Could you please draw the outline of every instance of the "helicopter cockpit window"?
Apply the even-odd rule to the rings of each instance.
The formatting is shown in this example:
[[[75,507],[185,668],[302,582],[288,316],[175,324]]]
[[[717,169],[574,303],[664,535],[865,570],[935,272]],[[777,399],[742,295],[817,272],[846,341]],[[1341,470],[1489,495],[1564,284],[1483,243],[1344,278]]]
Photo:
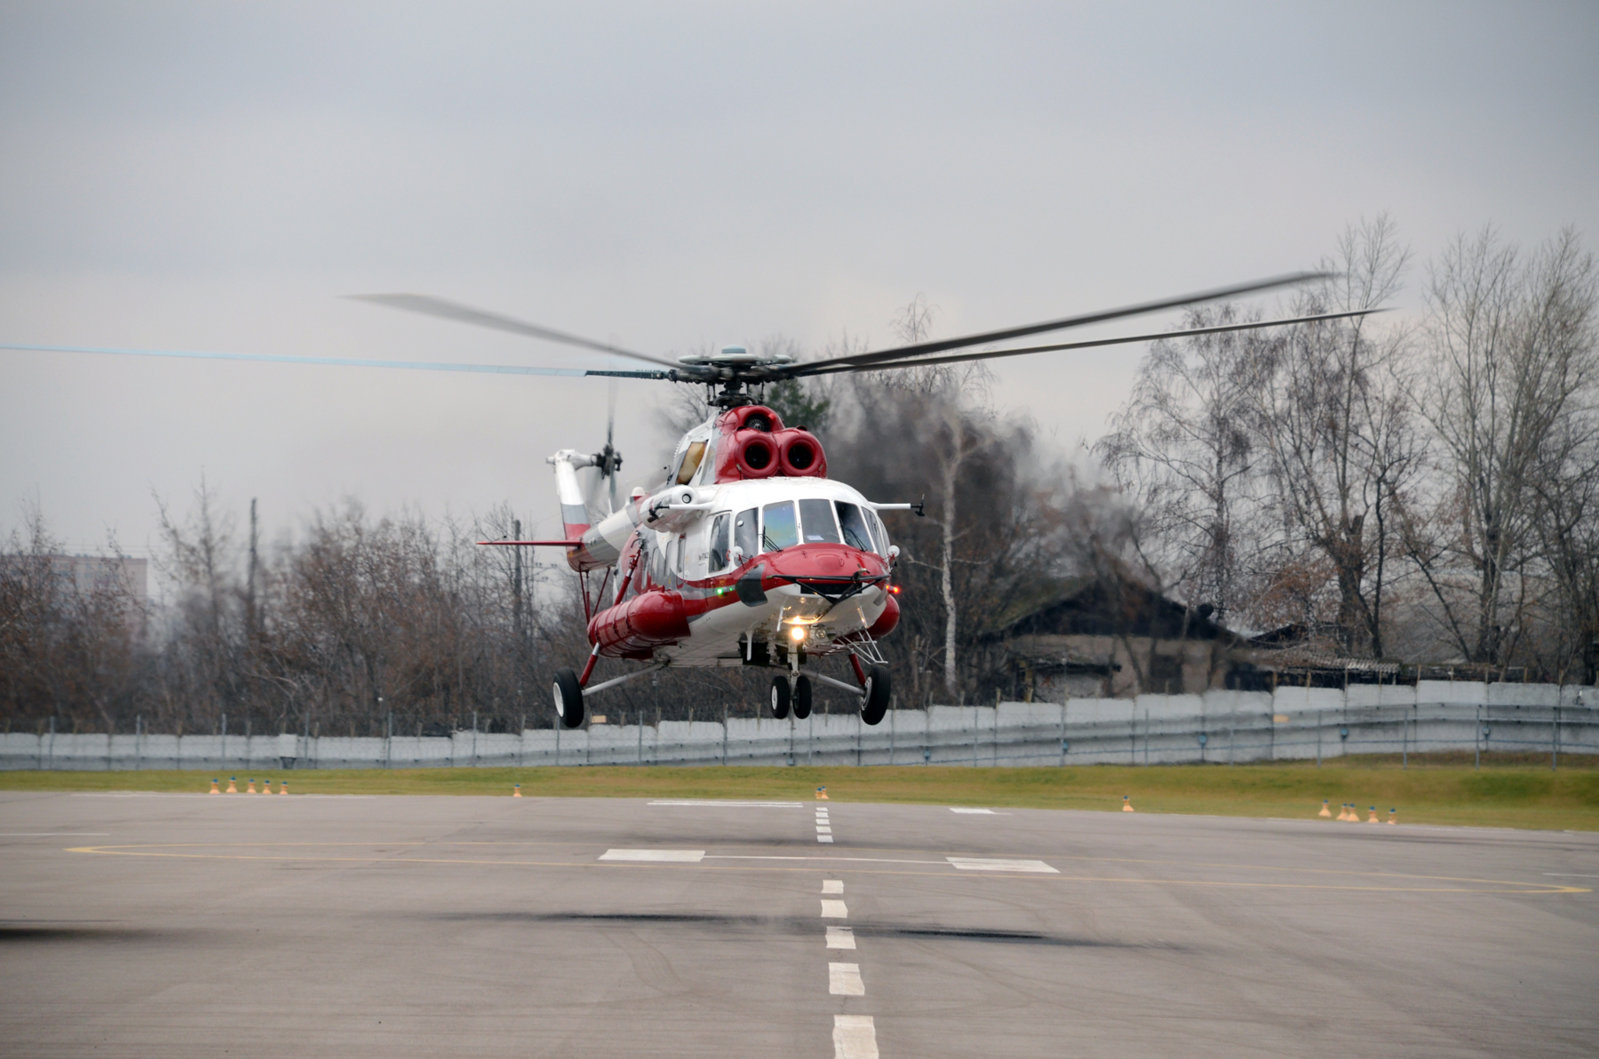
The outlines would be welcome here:
[[[751,508],[739,513],[734,522],[734,544],[737,554],[735,558],[739,561],[753,557],[759,552],[758,509]]]
[[[675,484],[687,484],[692,478],[702,462],[706,448],[706,443],[702,441],[689,442],[680,463],[675,478]]]
[[[868,519],[876,546],[876,550],[881,554],[887,557],[889,548],[889,540],[886,529],[875,510],[867,510]]]
[[[799,541],[799,528],[792,500],[765,505],[763,509],[763,524],[762,551],[776,551],[797,545]]]
[[[876,551],[868,524],[862,509],[853,503],[838,500],[836,504],[843,537],[844,544],[862,551]]]
[[[723,512],[714,516],[710,537],[709,561],[709,572],[714,573],[721,571],[728,565],[729,553],[729,513]]]
[[[806,498],[799,501],[803,538],[806,543],[828,542],[833,543],[841,542],[837,525],[834,520],[833,504],[830,500],[823,498]]]

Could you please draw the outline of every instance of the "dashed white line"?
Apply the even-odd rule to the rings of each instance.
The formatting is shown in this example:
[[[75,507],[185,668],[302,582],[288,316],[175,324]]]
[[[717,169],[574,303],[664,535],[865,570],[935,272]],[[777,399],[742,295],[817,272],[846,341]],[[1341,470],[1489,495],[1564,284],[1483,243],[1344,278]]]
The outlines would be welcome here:
[[[817,841],[820,843],[828,844],[833,843],[834,840],[832,834],[818,834]]]
[[[957,869],[964,870],[1037,873],[1054,873],[1059,874],[1057,870],[1040,860],[998,859],[976,858],[946,857],[947,861]]]
[[[841,894],[843,891],[843,880],[827,879],[823,880],[821,893],[826,894]]]
[[[821,899],[821,918],[844,919],[848,917],[847,907],[844,901],[831,899]]]
[[[1544,872],[1543,875],[1547,877],[1569,877],[1595,879],[1599,879],[1599,874],[1567,873]]]
[[[829,987],[831,995],[856,996],[865,996],[865,990],[858,963],[829,962]]]
[[[826,925],[826,945],[827,949],[856,950],[856,945],[852,928],[847,926]]]
[[[951,807],[950,812],[958,814],[972,814],[997,815],[994,810],[986,808],[958,807]]]
[[[830,825],[824,824],[818,824],[816,828],[819,834],[831,834],[831,829]]]
[[[849,1015],[835,1015],[833,1038],[835,1049],[835,1059],[878,1059],[879,1054],[875,1038],[873,1016]]]
[[[597,859],[604,861],[700,863],[705,858],[705,850],[657,849],[609,849]]]

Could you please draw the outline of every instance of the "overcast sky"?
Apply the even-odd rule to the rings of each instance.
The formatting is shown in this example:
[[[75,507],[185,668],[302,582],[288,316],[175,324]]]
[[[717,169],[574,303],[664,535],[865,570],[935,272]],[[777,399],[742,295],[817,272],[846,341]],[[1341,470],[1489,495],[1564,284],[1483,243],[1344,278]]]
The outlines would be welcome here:
[[[1599,219],[1599,4],[1575,3],[662,4],[658,3],[0,3],[0,342],[578,365],[576,352],[340,299],[359,292],[427,291],[656,354],[786,335],[811,351],[844,333],[886,346],[895,310],[918,294],[937,307],[937,334],[989,329],[1315,266],[1349,223],[1388,211],[1423,263],[1457,233],[1489,223],[1529,246],[1574,223],[1594,248]],[[548,454],[602,443],[605,383],[0,351],[0,537],[33,501],[72,549],[96,549],[110,529],[134,555],[153,546],[157,493],[181,513],[203,476],[241,523],[256,496],[270,535],[354,495],[375,512],[474,513],[509,499],[535,534],[558,531]],[[996,403],[1030,415],[1062,451],[1104,432],[1106,416],[1124,401],[1142,349],[1123,348],[997,367]],[[618,443],[639,476],[662,462],[661,382],[620,385]],[[1402,300],[1418,307],[1421,266]]]

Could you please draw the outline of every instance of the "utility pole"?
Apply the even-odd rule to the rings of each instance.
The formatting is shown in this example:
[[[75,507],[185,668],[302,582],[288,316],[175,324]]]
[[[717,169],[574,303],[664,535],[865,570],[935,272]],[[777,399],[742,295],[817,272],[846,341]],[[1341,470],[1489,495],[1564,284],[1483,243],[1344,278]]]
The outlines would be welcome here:
[[[250,522],[246,601],[246,641],[247,647],[254,645],[256,638],[257,619],[256,598],[258,560],[258,540],[257,499],[252,497],[250,504]]]
[[[513,548],[513,634],[519,652],[523,645],[523,583],[522,550],[519,545]],[[522,540],[521,520],[513,520],[513,539]]]

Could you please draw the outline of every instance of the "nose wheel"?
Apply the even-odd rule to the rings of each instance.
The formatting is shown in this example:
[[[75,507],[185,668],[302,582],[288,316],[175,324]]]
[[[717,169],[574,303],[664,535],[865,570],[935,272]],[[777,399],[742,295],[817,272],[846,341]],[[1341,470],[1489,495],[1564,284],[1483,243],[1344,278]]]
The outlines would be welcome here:
[[[810,678],[804,675],[799,675],[794,681],[792,706],[793,716],[797,719],[805,719],[809,717],[812,711],[812,688]]]
[[[791,706],[791,690],[787,678],[783,676],[778,676],[773,678],[770,695],[770,706],[773,717],[780,720],[788,717]]]

